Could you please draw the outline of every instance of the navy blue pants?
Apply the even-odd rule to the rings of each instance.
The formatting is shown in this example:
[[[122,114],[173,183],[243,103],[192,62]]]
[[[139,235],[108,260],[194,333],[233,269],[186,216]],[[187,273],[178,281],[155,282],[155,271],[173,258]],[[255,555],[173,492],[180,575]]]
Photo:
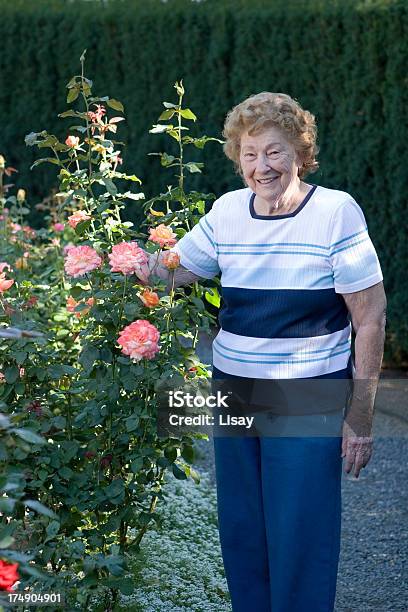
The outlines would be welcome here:
[[[334,605],[340,545],[341,517],[341,431],[342,415],[332,414],[328,419],[337,419],[339,435],[306,436],[303,424],[299,438],[291,433],[285,437],[285,420],[298,417],[276,416],[278,435],[245,437],[214,437],[218,508],[219,530],[223,560],[234,612],[333,612]]]
[[[341,498],[341,438],[320,437],[312,438],[281,437],[259,438],[226,438],[214,437],[216,467],[219,531],[225,570],[234,612],[332,612],[334,604],[340,543]]]

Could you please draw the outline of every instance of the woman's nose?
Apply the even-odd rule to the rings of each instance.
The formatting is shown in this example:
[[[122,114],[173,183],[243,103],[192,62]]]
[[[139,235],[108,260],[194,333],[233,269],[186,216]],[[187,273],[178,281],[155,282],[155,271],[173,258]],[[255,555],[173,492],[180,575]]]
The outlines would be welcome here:
[[[264,155],[259,155],[257,159],[256,170],[259,172],[265,172],[269,170],[270,168],[268,160],[266,156]]]

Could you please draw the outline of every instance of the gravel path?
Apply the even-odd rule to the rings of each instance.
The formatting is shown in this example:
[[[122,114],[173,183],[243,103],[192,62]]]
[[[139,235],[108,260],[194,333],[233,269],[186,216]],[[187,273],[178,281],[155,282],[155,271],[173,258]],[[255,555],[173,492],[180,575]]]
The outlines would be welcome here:
[[[383,373],[387,382],[385,394],[381,396],[376,408],[374,452],[369,465],[362,471],[358,480],[343,473],[342,489],[343,493],[342,540],[335,612],[408,612],[408,578],[406,565],[408,557],[408,497],[407,493],[408,471],[407,467],[408,445],[407,391],[408,379],[406,373],[393,371],[391,377],[389,372]],[[212,441],[197,441],[197,468],[210,474],[215,488]],[[200,358],[207,363],[211,362],[210,339],[204,339],[200,347]]]

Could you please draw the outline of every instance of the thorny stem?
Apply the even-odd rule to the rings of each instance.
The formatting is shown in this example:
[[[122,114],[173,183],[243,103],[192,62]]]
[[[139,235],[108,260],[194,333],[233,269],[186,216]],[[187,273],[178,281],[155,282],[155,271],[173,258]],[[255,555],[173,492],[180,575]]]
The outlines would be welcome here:
[[[120,309],[119,313],[118,322],[119,326],[121,325],[121,321],[123,314],[124,306],[124,302],[126,294],[127,288],[127,275],[125,275],[122,295]]]
[[[148,528],[148,524],[142,527],[138,532],[134,540],[130,542],[130,545],[134,545],[138,546],[142,539]],[[154,495],[152,498],[149,509],[149,513],[152,514],[155,510],[157,503],[158,499],[158,495]],[[159,477],[158,482],[160,485],[163,481],[165,468],[161,468]]]
[[[85,95],[83,85],[85,80],[84,73],[84,59],[81,62],[81,93],[85,104],[86,112],[86,129],[87,133],[88,153],[88,183],[87,188],[94,202],[97,200],[93,191],[91,182],[92,178],[91,146],[91,137],[89,121],[89,106],[87,96]],[[100,221],[105,237],[108,242],[110,241],[109,235],[106,229],[102,215],[103,214],[97,211],[97,215]]]
[[[81,89],[82,97],[83,97],[86,109],[86,126],[88,146],[88,177],[89,183],[91,180],[92,171],[91,154],[91,137],[89,125],[89,107],[87,98],[84,92],[83,86],[85,78],[84,77],[84,58],[81,61],[81,85],[82,85]]]

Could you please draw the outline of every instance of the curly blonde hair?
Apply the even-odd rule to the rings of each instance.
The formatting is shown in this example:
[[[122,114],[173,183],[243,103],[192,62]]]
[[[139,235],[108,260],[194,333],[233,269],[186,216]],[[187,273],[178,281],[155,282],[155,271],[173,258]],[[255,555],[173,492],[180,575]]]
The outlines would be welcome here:
[[[246,99],[231,110],[227,115],[224,125],[223,135],[225,139],[224,150],[227,157],[233,161],[239,173],[241,174],[240,161],[240,144],[242,133],[247,132],[251,135],[257,134],[269,127],[275,127],[281,130],[286,138],[295,148],[302,163],[298,174],[301,179],[309,173],[316,171],[319,165],[316,159],[318,148],[316,143],[317,133],[315,118],[309,111],[303,109],[298,102],[286,94],[280,93],[262,92]]]

